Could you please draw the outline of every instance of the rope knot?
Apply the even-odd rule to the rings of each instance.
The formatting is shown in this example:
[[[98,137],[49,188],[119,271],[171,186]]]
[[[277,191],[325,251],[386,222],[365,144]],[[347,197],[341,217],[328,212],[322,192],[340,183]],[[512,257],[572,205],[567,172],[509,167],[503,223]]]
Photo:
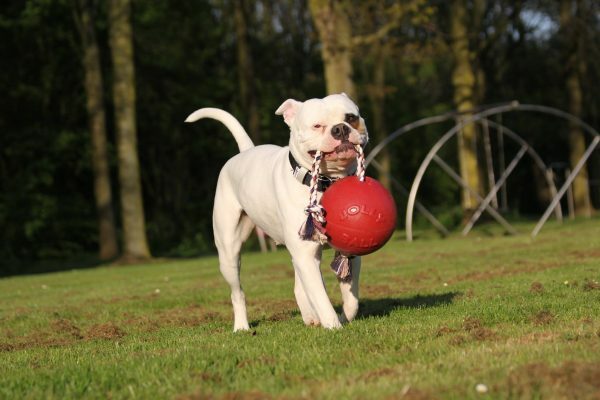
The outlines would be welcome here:
[[[307,219],[300,228],[299,233],[300,238],[304,240],[311,240],[323,244],[327,243],[326,228],[326,211],[317,201],[318,184],[322,155],[322,151],[316,151],[311,170],[312,175],[310,185],[310,200],[308,206],[304,209]],[[338,251],[336,251],[331,267],[341,281],[350,281],[352,277],[352,264],[351,260],[355,256],[343,254]],[[361,145],[355,145],[357,156],[357,167],[356,174],[361,182],[365,180],[365,159],[363,149]]]

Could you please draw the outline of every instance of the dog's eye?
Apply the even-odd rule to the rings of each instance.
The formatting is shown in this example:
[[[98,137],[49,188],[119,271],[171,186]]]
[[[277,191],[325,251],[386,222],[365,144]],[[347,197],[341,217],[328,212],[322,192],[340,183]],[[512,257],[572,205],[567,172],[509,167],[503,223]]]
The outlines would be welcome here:
[[[312,126],[314,127],[312,128],[319,129],[323,127],[324,126],[320,124],[316,124]]]
[[[355,129],[358,129],[360,124],[360,121],[358,116],[353,114],[346,114],[345,117],[345,122],[347,123]]]

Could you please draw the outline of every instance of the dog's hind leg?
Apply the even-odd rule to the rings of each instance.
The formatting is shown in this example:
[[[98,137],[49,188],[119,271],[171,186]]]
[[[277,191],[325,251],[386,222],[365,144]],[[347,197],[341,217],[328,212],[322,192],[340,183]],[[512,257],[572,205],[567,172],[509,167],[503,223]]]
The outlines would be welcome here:
[[[213,215],[213,224],[215,243],[218,250],[220,269],[223,276],[231,288],[231,297],[234,314],[234,331],[245,330],[249,330],[247,315],[245,296],[240,283],[240,270],[241,266],[240,257],[240,250],[243,242],[253,230],[254,225],[250,219],[244,214],[240,206],[232,196],[223,196],[223,191],[218,189],[215,198],[215,203]]]
[[[351,261],[351,280],[345,281],[338,278],[343,302],[343,312],[340,318],[342,322],[349,322],[353,320],[358,312],[359,304],[359,280],[361,265],[361,257],[356,256]]]

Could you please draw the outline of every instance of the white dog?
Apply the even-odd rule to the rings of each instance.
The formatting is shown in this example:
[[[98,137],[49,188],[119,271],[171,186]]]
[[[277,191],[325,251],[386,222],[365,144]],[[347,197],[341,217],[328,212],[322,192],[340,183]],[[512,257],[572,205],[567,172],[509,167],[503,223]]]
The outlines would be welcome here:
[[[343,93],[328,96],[322,99],[311,99],[304,102],[288,99],[276,111],[290,128],[289,148],[270,145],[255,146],[242,126],[231,114],[217,108],[203,108],[192,113],[185,122],[193,122],[203,118],[211,118],[222,122],[232,133],[241,151],[225,164],[219,175],[214,203],[213,218],[214,239],[218,250],[221,273],[230,285],[234,316],[234,331],[249,329],[244,292],[240,284],[240,247],[257,225],[278,243],[285,244],[291,256],[295,273],[295,295],[304,323],[308,325],[320,325],[329,329],[341,327],[341,322],[351,321],[358,312],[358,284],[360,269],[360,257],[353,258],[351,265],[351,280],[339,279],[343,302],[343,314],[338,317],[327,295],[320,269],[322,245],[314,241],[302,240],[299,236],[299,229],[307,218],[304,211],[309,201],[310,170],[317,149],[322,152],[321,173],[320,180],[325,182],[350,175],[357,169],[355,145],[366,146],[368,134],[358,107]]]

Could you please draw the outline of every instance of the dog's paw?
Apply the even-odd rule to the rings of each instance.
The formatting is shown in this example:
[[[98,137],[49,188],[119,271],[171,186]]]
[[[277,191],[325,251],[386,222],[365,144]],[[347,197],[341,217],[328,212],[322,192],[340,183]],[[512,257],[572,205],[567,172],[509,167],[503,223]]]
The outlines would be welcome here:
[[[309,320],[304,320],[305,325],[310,326],[318,327],[322,325],[318,319],[311,319]]]
[[[336,314],[336,318],[333,320],[327,323],[322,323],[322,326],[327,329],[337,329],[342,328],[342,324]]]
[[[339,318],[341,324],[344,325],[351,321],[349,321],[344,313],[340,313],[342,314],[338,314],[338,318]]]
[[[235,324],[234,327],[234,332],[238,332],[249,331],[250,329],[249,325],[247,323],[245,324],[238,324],[240,325]]]

